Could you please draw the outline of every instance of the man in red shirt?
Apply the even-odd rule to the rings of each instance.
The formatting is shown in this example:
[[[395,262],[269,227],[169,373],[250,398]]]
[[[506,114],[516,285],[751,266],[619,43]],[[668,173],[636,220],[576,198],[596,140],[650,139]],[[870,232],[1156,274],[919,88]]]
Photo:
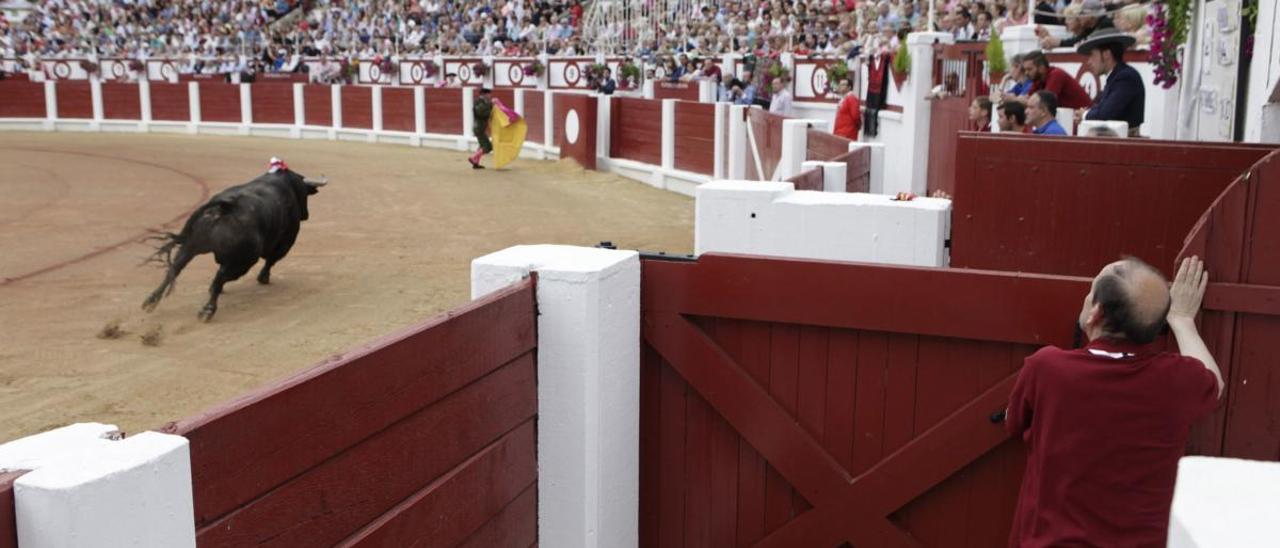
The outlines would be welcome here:
[[[1183,260],[1171,289],[1155,269],[1133,258],[1106,265],[1094,280],[1078,322],[1090,342],[1085,348],[1071,351],[1047,346],[1026,359],[1011,396],[1006,416],[1006,429],[1027,443],[1028,457],[1009,543],[1014,548],[1034,548],[1055,546],[1128,547],[1165,547],[1178,461],[1182,457],[1191,424],[1215,408],[1224,383],[1217,365],[1196,330],[1195,320],[1208,280],[1201,261],[1194,257]],[[1149,346],[1168,321],[1181,353],[1159,352]]]
[[[1024,73],[1032,80],[1031,94],[1044,89],[1055,94],[1059,100],[1059,106],[1074,109],[1086,109],[1092,105],[1092,99],[1077,80],[1060,68],[1050,66],[1043,52],[1039,51],[1033,51],[1024,55],[1022,63]]]
[[[857,142],[861,123],[861,102],[858,98],[856,93],[850,91],[850,80],[842,79],[837,84],[837,92],[843,96],[837,108],[833,133],[834,134]]]

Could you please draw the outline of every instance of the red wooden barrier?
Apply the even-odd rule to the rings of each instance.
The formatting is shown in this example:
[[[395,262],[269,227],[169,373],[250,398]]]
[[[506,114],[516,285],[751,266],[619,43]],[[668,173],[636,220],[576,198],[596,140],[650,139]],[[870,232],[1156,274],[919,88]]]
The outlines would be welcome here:
[[[772,176],[781,160],[782,148],[782,123],[785,117],[767,112],[760,109],[748,109],[748,120],[755,139],[755,150],[759,157],[764,173],[757,173],[754,153],[748,149],[747,168],[747,179],[752,180],[771,180]],[[749,148],[752,142],[748,141]]]
[[[0,95],[5,99],[0,101],[0,117],[7,118],[46,118],[46,113],[44,84],[22,81],[2,80],[0,84]]]
[[[413,88],[407,87],[384,86],[382,90],[382,129],[390,131],[397,131],[412,132],[416,131],[415,93]]]
[[[303,88],[305,124],[311,126],[331,127],[333,123],[332,108],[332,85],[308,85]]]
[[[641,466],[641,546],[744,546],[761,541],[767,546],[906,546],[908,533],[922,546],[1004,546],[1021,476],[1022,452],[988,416],[1005,406],[1014,375],[1024,357],[1042,343],[1070,344],[1073,318],[1088,287],[1088,279],[942,269],[924,269],[709,255],[693,263],[646,260],[642,265]],[[803,288],[785,281],[804,279]]]
[[[784,180],[793,183],[795,190],[805,190],[820,191],[824,190],[824,175],[822,169],[810,169],[788,178]]]
[[[241,109],[239,84],[232,84],[216,82],[199,82],[199,89],[201,122],[218,122],[241,123],[243,119]]]
[[[426,124],[428,133],[459,135],[463,132],[464,126],[462,107],[462,90],[458,88],[431,88],[426,90]]]
[[[806,160],[829,161],[833,158],[846,154],[852,141],[846,138],[838,136],[822,130],[810,128],[807,132]]]
[[[152,81],[149,85],[151,100],[152,120],[159,121],[174,121],[187,122],[191,121],[190,108],[190,102],[188,84],[184,83],[177,84]]]
[[[619,97],[612,99],[611,110],[611,125],[610,156],[655,165],[661,165],[662,129],[662,120],[661,101]]]
[[[341,97],[342,128],[372,129],[372,88],[367,86],[343,86]]]
[[[969,99],[962,97],[947,97],[932,101],[930,118],[928,168],[926,177],[927,188],[931,192],[937,189],[948,191],[952,186],[951,182],[958,165],[957,137],[961,132],[975,129],[968,118]]]
[[[555,135],[561,158],[574,158],[582,168],[593,170],[596,168],[597,150],[597,121],[598,103],[595,95],[563,93],[553,95],[553,103]],[[572,134],[566,134],[566,128],[577,126]]]
[[[101,87],[103,106],[103,115],[105,119],[141,121],[141,110],[139,85],[135,83],[102,82]]]
[[[1228,390],[1215,413],[1192,432],[1191,445],[1196,452],[1251,459],[1280,460],[1280,430],[1275,419],[1280,416],[1280,368],[1275,357],[1280,350],[1280,152],[1274,152],[1253,166],[1216,199],[1211,208],[1199,220],[1178,257],[1194,255],[1204,258],[1211,282],[1205,298],[1200,330],[1219,364]]]
[[[524,111],[520,113],[525,117],[527,128],[527,135],[526,139],[528,142],[542,144],[545,139],[544,134],[545,130],[544,121],[544,93],[541,91],[527,90],[524,93]]]
[[[257,123],[286,124],[292,125],[295,121],[294,110],[294,86],[290,83],[280,83],[255,83],[251,85],[251,96],[252,122]]]
[[[408,329],[212,411],[164,427],[190,439],[197,534],[200,546],[377,544],[390,546],[457,545],[468,539],[517,537],[521,547],[535,542],[536,509],[528,500],[536,490],[535,422],[536,418],[534,285],[530,279],[448,314]]]
[[[865,147],[852,151],[850,151],[829,160],[830,161],[846,163],[846,192],[870,192],[871,152],[870,148]]]
[[[15,505],[13,489],[13,482],[25,472],[12,472],[0,473],[0,548],[18,548],[17,539]]]
[[[307,83],[309,78],[308,74],[300,73],[271,73],[259,73],[255,75],[256,83]]]
[[[59,81],[55,87],[55,92],[57,100],[57,114],[59,119],[93,119],[92,94],[89,81]]]
[[[674,164],[677,169],[710,176],[714,171],[715,147],[715,110],[713,104],[679,101],[675,107],[675,145]],[[624,133],[630,130],[622,128]],[[657,121],[661,122],[660,114]]]
[[[955,176],[951,266],[960,267],[1091,276],[1124,253],[1137,256],[1168,273],[1184,236],[1217,195],[1240,174],[1275,146],[1155,141],[1140,139],[1045,138],[968,133],[960,136],[958,162]]]
[[[695,82],[661,82],[654,82],[654,99],[678,99],[687,101],[696,102],[700,100],[698,84]]]

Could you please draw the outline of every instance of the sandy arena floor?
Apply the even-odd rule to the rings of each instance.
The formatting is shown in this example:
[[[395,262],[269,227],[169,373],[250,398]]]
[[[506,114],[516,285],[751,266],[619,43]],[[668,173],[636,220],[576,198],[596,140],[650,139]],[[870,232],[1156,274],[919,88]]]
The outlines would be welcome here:
[[[209,136],[0,133],[0,386],[0,442],[80,420],[113,423],[130,432],[159,427],[383,334],[466,302],[470,262],[474,257],[518,243],[557,243],[589,245],[608,239],[625,248],[688,253],[692,246],[693,201],[608,174],[586,172],[567,162],[517,161],[506,170],[471,171],[462,153],[386,145]],[[139,310],[143,299],[163,278],[156,266],[139,267],[151,248],[133,242],[148,229],[179,222],[209,194],[260,175],[273,154],[307,176],[329,175],[331,184],[310,200],[311,215],[290,255],[274,269],[270,287],[257,285],[252,274],[227,286],[212,324],[196,320],[216,265],[209,254],[199,258],[180,276],[175,292],[151,315]],[[118,338],[98,338],[105,326],[119,323]],[[158,345],[142,344],[148,333]]]

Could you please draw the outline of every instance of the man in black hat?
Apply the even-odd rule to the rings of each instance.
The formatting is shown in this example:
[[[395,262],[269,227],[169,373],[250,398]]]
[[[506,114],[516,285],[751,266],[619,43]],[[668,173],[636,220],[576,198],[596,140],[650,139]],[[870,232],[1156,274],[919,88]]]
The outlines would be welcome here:
[[[1122,120],[1128,123],[1130,136],[1136,136],[1139,128],[1144,121],[1145,99],[1145,86],[1138,71],[1124,62],[1124,51],[1136,42],[1133,37],[1114,28],[1106,28],[1095,32],[1079,45],[1077,52],[1088,56],[1091,70],[1100,76],[1107,75],[1106,83],[1094,104],[1087,114],[1085,119],[1103,121]]]
[[[493,107],[491,96],[491,90],[487,87],[482,87],[473,105],[473,133],[479,144],[479,149],[468,159],[474,169],[484,169],[480,162],[484,154],[492,152],[493,147],[488,135],[489,122]]]

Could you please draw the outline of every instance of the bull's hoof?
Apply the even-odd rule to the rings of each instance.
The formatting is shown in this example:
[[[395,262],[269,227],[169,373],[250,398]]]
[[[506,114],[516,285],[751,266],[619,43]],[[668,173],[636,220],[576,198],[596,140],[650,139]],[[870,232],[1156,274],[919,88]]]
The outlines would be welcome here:
[[[258,275],[257,280],[258,284],[266,285],[270,284],[270,277],[269,273],[263,272]]]
[[[205,305],[198,314],[198,319],[206,323],[210,321],[216,312],[216,307],[212,305]]]
[[[159,302],[159,298],[155,296],[151,296],[146,299],[143,303],[141,308],[146,312],[153,312],[157,306]]]

